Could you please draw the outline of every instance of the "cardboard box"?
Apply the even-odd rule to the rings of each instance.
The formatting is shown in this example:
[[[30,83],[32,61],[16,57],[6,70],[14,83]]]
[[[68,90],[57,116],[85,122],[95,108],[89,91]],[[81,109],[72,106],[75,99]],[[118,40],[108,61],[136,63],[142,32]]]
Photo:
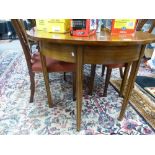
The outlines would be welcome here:
[[[96,33],[97,27],[97,19],[71,19],[71,21],[70,34],[74,36],[80,36],[87,37]]]
[[[36,22],[36,24],[37,30],[49,32],[60,33],[64,33],[69,32],[70,28],[70,19],[44,19],[46,20],[41,19],[37,19]]]
[[[135,32],[136,24],[137,24],[137,20],[135,19],[115,19],[113,20],[112,21],[112,26],[111,33],[114,34],[131,34]]]
[[[47,29],[47,20],[40,19],[36,19],[36,26],[37,30],[42,31],[46,31]]]
[[[70,28],[70,20],[69,20],[61,19],[63,20],[59,19],[58,22],[54,22],[58,20],[54,19],[56,20],[52,19],[49,19],[51,20],[48,20],[47,25],[47,32],[63,33],[65,33],[69,32]]]
[[[70,22],[70,19],[50,19],[47,21],[51,22],[60,23],[65,23]]]

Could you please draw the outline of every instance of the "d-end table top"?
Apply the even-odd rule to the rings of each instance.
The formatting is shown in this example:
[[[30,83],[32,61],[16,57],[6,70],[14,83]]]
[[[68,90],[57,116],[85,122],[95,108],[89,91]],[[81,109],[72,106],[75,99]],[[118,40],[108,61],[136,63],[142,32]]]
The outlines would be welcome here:
[[[155,35],[145,32],[138,31],[133,34],[111,34],[110,32],[106,31],[102,31],[99,33],[97,33],[88,37],[83,37],[71,36],[70,33],[61,34],[59,33],[52,33],[41,31],[36,30],[36,28],[34,28],[29,31],[27,31],[28,37],[33,40],[40,41],[46,41],[54,43],[70,44],[81,45],[95,45],[106,46],[104,45],[113,46],[118,46],[129,45],[146,44],[155,42]]]

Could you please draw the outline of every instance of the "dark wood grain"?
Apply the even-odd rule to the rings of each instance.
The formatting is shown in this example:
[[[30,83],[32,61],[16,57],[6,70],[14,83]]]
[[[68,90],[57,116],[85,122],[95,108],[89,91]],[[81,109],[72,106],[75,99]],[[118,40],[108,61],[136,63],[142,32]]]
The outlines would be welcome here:
[[[105,84],[103,94],[104,97],[108,96],[107,95],[107,90],[110,79],[112,70],[112,68],[107,68],[106,79],[105,80]]]
[[[81,118],[82,102],[82,96],[83,80],[83,49],[80,45],[77,49],[76,56],[76,87],[77,103],[77,131],[81,130],[80,129],[81,123]]]
[[[128,103],[131,93],[131,92],[133,88],[136,77],[140,63],[141,59],[144,54],[144,51],[146,46],[144,45],[142,46],[141,47],[139,58],[139,60],[137,61],[133,61],[131,68],[131,70],[127,86],[127,89],[123,102],[120,114],[118,119],[121,120],[122,120],[125,113],[125,111],[127,107]]]
[[[49,81],[49,76],[47,70],[47,66],[46,68],[47,64],[46,66],[46,60],[44,54],[43,56],[41,52],[40,54],[41,60],[43,71],[44,79],[47,93],[49,107],[51,108],[53,104],[52,95],[50,90]]]
[[[125,64],[125,69],[124,74],[122,80],[120,91],[119,96],[122,97],[123,95],[124,90],[126,82],[128,77],[129,71],[131,65],[131,61],[130,63]]]
[[[91,95],[92,95],[94,85],[94,81],[96,68],[96,64],[92,64],[91,67],[90,79],[88,87],[89,87],[89,91],[88,94]]]

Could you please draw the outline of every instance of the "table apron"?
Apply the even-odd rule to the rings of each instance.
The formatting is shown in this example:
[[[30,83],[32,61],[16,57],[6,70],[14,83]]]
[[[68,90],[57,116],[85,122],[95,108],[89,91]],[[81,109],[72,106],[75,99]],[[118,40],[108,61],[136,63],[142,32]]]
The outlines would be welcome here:
[[[141,47],[141,45],[135,45],[131,46],[88,46],[81,46],[83,50],[83,64],[114,64],[125,63],[130,62],[137,61],[139,58]],[[79,46],[63,44],[58,44],[47,42],[41,42],[40,45],[42,47],[40,47],[42,54],[46,56],[51,57],[54,59],[63,61],[68,62],[76,63],[76,55],[78,54],[77,47]]]
[[[50,57],[53,59],[59,60],[62,61],[75,63],[76,61],[75,57],[76,47],[72,45],[61,44],[57,44],[53,43],[55,44],[48,42],[41,42],[40,45],[41,47],[40,48],[43,55]]]
[[[116,64],[125,63],[129,62],[136,61],[139,59],[141,47],[140,45],[135,45],[137,46],[127,46],[111,47],[107,46],[103,47],[95,46],[97,47],[90,46],[92,47],[87,46],[84,48],[83,55],[83,63],[88,64]]]

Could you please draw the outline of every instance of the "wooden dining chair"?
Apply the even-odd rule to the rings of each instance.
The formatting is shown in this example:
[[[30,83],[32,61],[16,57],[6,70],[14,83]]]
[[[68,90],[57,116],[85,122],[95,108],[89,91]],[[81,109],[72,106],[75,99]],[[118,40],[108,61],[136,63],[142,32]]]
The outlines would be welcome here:
[[[39,42],[35,40],[31,40],[29,39],[30,48],[31,50],[33,45],[34,46],[35,45],[38,50],[39,48]],[[34,19],[28,19],[28,20],[30,24],[31,29],[32,28],[36,27],[36,20]],[[66,78],[66,72],[64,72],[64,80],[67,81]],[[21,21],[22,23],[25,28],[23,21],[22,19]],[[75,99],[74,98],[74,100],[75,100]]]
[[[31,91],[30,98],[30,102],[33,102],[34,98],[35,88],[35,73],[39,72],[43,72],[41,63],[40,54],[39,52],[32,54],[32,52],[30,48],[30,44],[27,36],[26,31],[21,21],[22,20],[16,19],[12,19],[11,21],[18,36],[21,44],[22,46],[26,61],[30,77],[30,87]],[[69,63],[61,61],[55,60],[51,58],[46,57],[46,64],[48,73],[51,72],[72,72],[73,82],[73,100],[75,100],[75,64],[73,63]],[[49,105],[49,107],[52,107],[52,105]],[[49,79],[48,82],[49,84]]]
[[[121,69],[120,70],[120,74],[122,79],[122,84],[120,90],[119,96],[121,97],[123,93],[125,87],[125,83],[128,76],[128,74],[127,74],[130,68],[130,64],[127,63],[123,64],[111,64],[103,65],[102,68],[103,76],[104,74],[105,66],[107,69],[104,88],[103,94],[103,97],[106,97],[107,95],[107,91],[111,75],[112,69],[117,68]],[[89,86],[89,90],[88,94],[91,95],[92,95],[94,83],[95,74],[96,68],[96,64],[92,64],[91,67],[91,72]],[[126,68],[124,69],[124,73],[121,73],[122,67]]]
[[[127,74],[130,68],[130,64],[104,64],[103,63],[102,68],[101,76],[104,76],[105,68],[107,68],[107,70],[106,75],[104,88],[103,95],[105,98],[107,95],[107,91],[110,80],[112,69],[119,68],[120,74],[121,79],[122,77],[122,82],[119,94],[119,96],[122,96],[123,94],[124,89],[125,85],[126,79],[128,76]],[[92,95],[94,83],[95,74],[96,66],[97,65],[93,64],[91,66],[91,73],[89,86],[89,90],[88,94],[91,95]],[[142,20],[138,20],[136,28],[137,31],[141,31],[144,25],[147,23],[149,19],[141,19]],[[150,19],[151,21],[151,25],[148,31],[146,32],[151,33],[152,31],[155,26],[155,20],[151,19],[153,20]],[[123,70],[124,67],[124,72]]]

